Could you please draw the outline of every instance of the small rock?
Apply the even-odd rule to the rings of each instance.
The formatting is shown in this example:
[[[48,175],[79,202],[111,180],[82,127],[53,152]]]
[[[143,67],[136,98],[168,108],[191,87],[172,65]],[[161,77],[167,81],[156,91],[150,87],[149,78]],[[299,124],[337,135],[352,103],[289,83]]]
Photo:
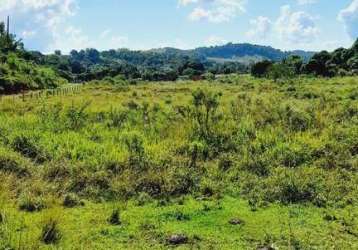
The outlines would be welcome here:
[[[230,220],[229,223],[229,224],[234,225],[240,225],[245,223],[240,219],[236,218],[234,218]]]
[[[188,242],[188,237],[182,234],[176,234],[172,235],[167,238],[167,242],[172,245],[177,245],[184,244]]]

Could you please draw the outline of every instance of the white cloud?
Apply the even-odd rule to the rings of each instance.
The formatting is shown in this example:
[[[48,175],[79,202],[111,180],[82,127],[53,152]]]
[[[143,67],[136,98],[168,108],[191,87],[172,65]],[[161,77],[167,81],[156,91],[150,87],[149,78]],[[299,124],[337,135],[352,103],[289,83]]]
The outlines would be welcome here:
[[[314,41],[319,33],[319,29],[317,27],[315,23],[315,18],[307,13],[302,11],[292,12],[290,6],[286,5],[281,7],[280,15],[275,24],[275,28],[281,40],[291,43],[301,44],[308,43]]]
[[[30,38],[37,34],[38,33],[34,30],[24,30],[21,34],[23,38],[28,39],[26,38]]]
[[[246,33],[246,36],[250,37],[248,38],[253,38],[262,39],[266,38],[272,28],[272,23],[270,19],[266,17],[260,16],[255,19],[250,20],[251,29]]]
[[[107,29],[105,30],[100,34],[100,38],[103,38],[101,39],[108,37],[108,35],[112,32],[111,29]]]
[[[313,4],[317,2],[319,0],[297,0],[298,4],[301,5]]]
[[[5,14],[3,13],[10,14],[17,16],[21,14],[32,18],[37,22],[44,22],[48,26],[52,26],[62,20],[68,16],[74,15],[77,9],[76,0],[1,0],[0,5],[0,13]]]
[[[2,0],[0,3],[0,12],[8,10],[13,8],[17,4],[16,1],[12,0]]]
[[[356,39],[358,36],[358,0],[353,0],[350,5],[346,8],[340,11],[338,18],[340,21],[344,23],[347,32],[352,39]]]
[[[21,34],[22,38],[27,39],[36,39],[36,34],[40,34],[42,36],[38,38],[38,44],[42,43],[44,47],[45,44],[54,41],[59,36],[65,34],[64,29],[67,27],[66,20],[77,12],[77,0],[0,0],[0,16],[10,15],[14,23],[15,21],[15,27],[25,30]],[[36,28],[36,33],[32,32]]]
[[[193,21],[204,20],[215,23],[227,22],[234,18],[241,13],[245,12],[245,8],[246,0],[179,0],[179,6],[186,6],[190,4],[195,4],[196,6],[190,14],[189,19]]]
[[[199,1],[197,0],[178,0],[179,2],[178,1],[179,6],[186,6],[193,3],[197,3]]]
[[[23,30],[20,35],[26,40],[32,40],[37,44],[41,44],[38,48],[48,53],[52,52],[55,50],[61,50],[66,53],[73,49],[82,49],[94,47],[100,50],[123,47],[128,45],[128,37],[113,34],[111,30],[105,30],[100,34],[96,38],[92,39],[85,34],[82,29],[71,25],[69,18],[75,15],[79,9],[78,4],[78,0],[0,0],[0,16],[10,15],[19,27]]]
[[[202,8],[198,7],[193,10],[189,16],[189,19],[193,21],[197,21],[205,18],[210,18],[211,13],[208,11]]]
[[[48,45],[47,50],[46,52],[49,53],[55,50],[62,50],[62,52],[67,53],[73,49],[78,50],[85,48],[91,47],[91,43],[89,37],[84,34],[83,33],[81,29],[76,28],[72,26],[68,26],[65,30],[60,32],[60,31],[55,30],[54,34],[53,35],[53,41]]]
[[[125,36],[120,36],[112,34],[112,30],[104,30],[97,39],[91,39],[85,34],[84,34],[82,30],[69,25],[63,33],[58,32],[54,33],[56,34],[53,41],[49,46],[47,50],[50,52],[60,49],[65,53],[69,53],[72,49],[79,50],[89,48],[95,48],[99,50],[104,50],[120,48],[128,46],[129,39]]]

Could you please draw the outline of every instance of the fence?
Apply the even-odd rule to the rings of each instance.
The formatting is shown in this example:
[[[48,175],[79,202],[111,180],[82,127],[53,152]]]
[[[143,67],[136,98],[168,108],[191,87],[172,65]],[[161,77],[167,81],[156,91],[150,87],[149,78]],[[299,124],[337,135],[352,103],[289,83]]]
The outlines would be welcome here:
[[[49,89],[37,91],[22,92],[21,94],[13,95],[0,95],[0,101],[8,100],[9,101],[13,100],[14,102],[17,100],[21,100],[25,102],[27,100],[37,99],[50,97],[51,96],[67,96],[67,95],[79,93],[81,90],[83,85],[81,84],[78,84],[67,87],[53,89]]]

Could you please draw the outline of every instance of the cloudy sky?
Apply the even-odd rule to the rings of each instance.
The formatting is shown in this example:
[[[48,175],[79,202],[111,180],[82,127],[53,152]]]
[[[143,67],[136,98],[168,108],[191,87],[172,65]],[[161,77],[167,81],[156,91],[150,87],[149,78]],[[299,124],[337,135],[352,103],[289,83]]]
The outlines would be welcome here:
[[[271,46],[286,50],[298,49],[315,50],[331,50],[338,47],[349,47],[358,36],[358,0],[0,0],[0,19],[5,20],[7,15],[11,15],[11,30],[23,39],[27,48],[39,50],[46,53],[59,49],[66,53],[72,49],[78,49],[93,47],[101,50],[115,48],[145,49],[171,46],[185,49],[201,46],[218,45],[230,42],[247,42]]]

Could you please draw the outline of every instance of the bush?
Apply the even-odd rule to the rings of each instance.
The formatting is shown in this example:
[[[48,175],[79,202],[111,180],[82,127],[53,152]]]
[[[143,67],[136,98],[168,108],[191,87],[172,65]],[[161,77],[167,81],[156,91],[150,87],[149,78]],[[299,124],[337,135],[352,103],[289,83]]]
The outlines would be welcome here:
[[[40,239],[43,243],[48,244],[56,244],[61,240],[62,236],[62,234],[59,227],[59,223],[58,218],[50,217],[46,219],[45,220],[42,227]]]
[[[197,167],[197,161],[201,159],[205,159],[208,154],[208,148],[206,144],[199,141],[195,141],[191,143],[190,142],[188,149],[188,153],[190,160],[189,166],[193,168]]]
[[[283,203],[298,203],[311,202],[319,206],[325,206],[327,201],[323,194],[325,193],[324,180],[324,171],[316,168],[304,167],[296,170],[280,168],[275,169],[271,176],[267,179],[266,184],[266,192],[265,196],[268,201],[279,201]]]
[[[72,208],[80,205],[84,205],[84,204],[79,198],[76,194],[70,193],[68,194],[66,194],[63,201],[63,206],[68,208]]]
[[[22,177],[29,176],[30,173],[28,164],[17,155],[13,152],[4,148],[0,147],[0,172],[8,173],[12,173],[18,176],[18,177]]]
[[[140,133],[136,132],[130,132],[123,135],[123,137],[124,143],[129,153],[129,164],[137,169],[142,169],[146,167],[146,156],[144,146],[144,141],[143,137]]]
[[[114,209],[111,214],[109,218],[108,217],[108,222],[112,225],[121,225],[122,221],[121,223],[120,217],[120,213],[119,209]]]
[[[24,193],[20,195],[19,200],[19,209],[24,211],[31,212],[41,211],[42,209],[46,208],[46,205],[44,200],[43,197],[37,195],[37,196],[31,193]]]
[[[109,121],[108,125],[109,127],[120,128],[123,126],[126,121],[128,117],[128,111],[120,110],[111,109],[111,110],[109,113]]]
[[[44,177],[49,180],[52,181],[63,181],[64,179],[69,177],[71,173],[71,171],[70,167],[66,161],[62,162],[50,162],[44,169]]]
[[[81,128],[86,125],[86,120],[87,122],[88,115],[86,112],[86,110],[90,104],[90,102],[87,102],[79,106],[76,106],[73,104],[68,108],[65,115],[66,115],[67,121],[67,125],[69,129],[77,130]]]
[[[37,136],[31,137],[30,136],[30,135],[21,134],[16,136],[15,136],[13,140],[12,139],[11,147],[16,151],[20,153],[24,156],[29,158],[37,162],[38,163],[42,163],[49,159],[48,155],[42,147],[35,143],[36,138],[35,137]]]
[[[286,123],[288,128],[289,128],[294,131],[304,131],[308,129],[312,123],[312,118],[309,113],[290,106],[286,106],[281,112],[282,118]]]
[[[231,168],[232,168],[234,164],[234,160],[232,156],[232,155],[225,154],[223,155],[219,158],[218,166],[220,171],[226,172],[227,171]]]
[[[0,225],[6,222],[6,215],[4,211],[2,210],[0,210]]]
[[[184,166],[172,166],[168,171],[168,173],[165,179],[166,180],[165,185],[165,189],[169,195],[174,196],[181,196],[187,194],[193,193],[199,189],[200,177],[197,171],[197,169],[193,168],[188,168]]]
[[[270,61],[264,60],[266,61],[262,61],[255,64],[251,67],[251,74],[256,77],[262,77],[266,76],[270,68],[271,66],[272,68],[273,63]]]
[[[150,202],[151,200],[152,202],[152,198],[148,193],[144,192],[140,192],[137,196],[135,202],[136,200],[136,205],[141,206],[142,206]]]
[[[212,132],[213,125],[216,123],[215,119],[217,118],[216,113],[219,106],[219,98],[221,95],[221,93],[216,93],[200,89],[196,89],[192,94],[192,98],[193,96],[192,102],[194,106],[194,109],[192,113],[193,121],[196,127],[197,132],[196,132],[195,136],[197,136],[201,139],[210,139]]]
[[[284,144],[279,144],[274,150],[275,159],[277,159],[280,165],[283,166],[291,168],[297,167],[303,164],[308,163],[309,163],[312,157],[311,154],[309,147],[306,145],[301,145],[292,143],[288,144],[289,143],[282,143]]]
[[[284,63],[275,63],[268,69],[267,73],[266,73],[268,77],[276,81],[283,78],[286,79],[292,79],[290,78],[294,77],[294,73],[293,69],[286,64]]]

